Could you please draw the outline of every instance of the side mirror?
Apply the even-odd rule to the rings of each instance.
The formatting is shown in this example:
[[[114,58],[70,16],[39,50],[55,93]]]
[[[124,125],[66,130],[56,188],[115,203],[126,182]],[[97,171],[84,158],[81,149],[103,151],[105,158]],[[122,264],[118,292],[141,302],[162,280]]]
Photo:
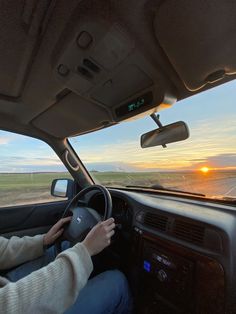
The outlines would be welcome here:
[[[166,144],[170,143],[184,140],[188,138],[189,136],[189,131],[187,126],[185,122],[181,121],[180,121],[164,126],[159,127],[161,128],[156,129],[142,135],[141,138],[141,147],[144,148],[156,146],[161,145],[162,145],[164,148]]]
[[[70,179],[55,179],[52,181],[51,190],[51,195],[56,197],[67,198],[71,198],[73,194],[74,185],[74,181]]]

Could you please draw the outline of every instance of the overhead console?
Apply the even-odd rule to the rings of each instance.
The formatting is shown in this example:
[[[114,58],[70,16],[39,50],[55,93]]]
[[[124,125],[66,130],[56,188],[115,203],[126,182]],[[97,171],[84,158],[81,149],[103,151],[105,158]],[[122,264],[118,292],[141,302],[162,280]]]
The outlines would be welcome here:
[[[236,5],[235,1],[227,1],[207,0],[203,1],[171,0],[118,1],[110,0],[73,0],[43,1],[28,0],[19,2],[1,1],[2,9],[0,14],[2,22],[0,34],[1,59],[0,68],[2,73],[0,93],[0,108],[4,116],[15,119],[24,132],[29,129],[40,136],[51,135],[60,138],[81,134],[103,128],[127,119],[132,119],[144,114],[150,114],[174,103],[176,99],[183,99],[204,90],[230,80],[236,77],[235,48],[235,38],[236,25],[235,21]],[[4,117],[1,123],[6,124]]]
[[[82,133],[101,128],[149,111],[151,113],[174,103],[176,99],[173,91],[165,86],[161,71],[157,71],[142,53],[142,51],[135,41],[120,24],[107,21],[97,17],[81,20],[69,37],[63,36],[59,44],[60,50],[55,49],[53,59],[53,71],[54,75],[61,85],[61,91],[57,96],[57,102],[45,112],[34,120],[34,125],[45,128],[53,135],[59,137]],[[72,120],[78,117],[86,122],[81,124],[69,123],[62,135],[61,125],[62,118],[65,124],[65,114]],[[53,128],[50,124],[51,120],[55,121]]]

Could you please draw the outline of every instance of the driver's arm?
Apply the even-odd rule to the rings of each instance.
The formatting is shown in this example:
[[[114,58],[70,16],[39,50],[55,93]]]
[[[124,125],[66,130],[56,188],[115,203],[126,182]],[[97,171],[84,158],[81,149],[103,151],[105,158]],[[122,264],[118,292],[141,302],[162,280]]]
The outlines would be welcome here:
[[[0,289],[0,313],[6,313],[11,314],[20,313],[64,313],[66,309],[74,303],[80,291],[85,285],[93,267],[91,259],[91,256],[97,254],[110,244],[110,240],[114,232],[115,225],[113,217],[98,224],[91,230],[82,243],[78,243],[73,247],[59,254],[55,261],[51,263],[47,266],[14,283],[9,283]]]
[[[0,270],[10,269],[11,268],[19,265],[26,262],[37,258],[41,256],[44,252],[43,247],[49,245],[53,244],[58,237],[62,234],[63,230],[63,225],[72,219],[68,217],[58,221],[45,235],[39,235],[32,237],[26,236],[21,238],[13,236],[9,239],[3,238],[5,237],[0,237]]]
[[[78,244],[58,255],[55,261],[51,263],[47,266],[39,270],[34,272],[15,283],[8,283],[2,288],[0,288],[0,313],[4,313],[13,314],[17,313],[21,314],[32,313],[63,313],[68,307],[74,303],[80,291],[85,285],[93,267],[89,253],[83,244]]]
[[[43,255],[43,241],[44,235],[36,235],[38,236],[30,237],[26,236],[21,238],[13,236],[9,239],[3,238],[5,237],[0,237],[0,270],[9,269],[25,262],[36,258]]]

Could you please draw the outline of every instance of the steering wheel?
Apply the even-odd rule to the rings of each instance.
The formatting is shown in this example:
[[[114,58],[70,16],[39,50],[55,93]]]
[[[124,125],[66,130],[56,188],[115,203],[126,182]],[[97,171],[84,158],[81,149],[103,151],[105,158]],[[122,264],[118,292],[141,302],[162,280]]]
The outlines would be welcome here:
[[[63,239],[68,241],[74,244],[78,242],[87,235],[87,234],[96,224],[102,220],[106,220],[112,216],[112,199],[110,193],[107,188],[101,185],[93,185],[88,187],[87,187],[82,190],[72,199],[63,213],[62,218],[69,216],[69,213],[72,213],[72,219],[69,224],[65,229],[63,235]],[[84,195],[93,190],[98,190],[103,194],[105,202],[104,214],[102,218],[94,209],[93,209],[83,205],[81,201],[79,204],[79,201]]]

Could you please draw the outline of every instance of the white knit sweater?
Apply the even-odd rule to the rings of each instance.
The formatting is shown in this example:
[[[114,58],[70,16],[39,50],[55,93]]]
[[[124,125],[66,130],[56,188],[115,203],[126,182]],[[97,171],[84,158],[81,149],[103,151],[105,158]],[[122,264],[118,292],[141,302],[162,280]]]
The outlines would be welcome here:
[[[74,247],[67,250],[58,255],[55,261],[43,268],[14,283],[7,282],[3,277],[0,277],[0,312],[6,314],[26,314],[28,313],[33,314],[45,313],[49,314],[56,313],[62,313],[73,304],[78,296],[80,290],[84,287],[93,268],[91,258],[87,250],[82,243],[78,243]],[[43,254],[43,235],[32,237],[22,237],[24,238],[12,237],[10,240],[0,237],[0,270],[7,269],[38,257]]]

